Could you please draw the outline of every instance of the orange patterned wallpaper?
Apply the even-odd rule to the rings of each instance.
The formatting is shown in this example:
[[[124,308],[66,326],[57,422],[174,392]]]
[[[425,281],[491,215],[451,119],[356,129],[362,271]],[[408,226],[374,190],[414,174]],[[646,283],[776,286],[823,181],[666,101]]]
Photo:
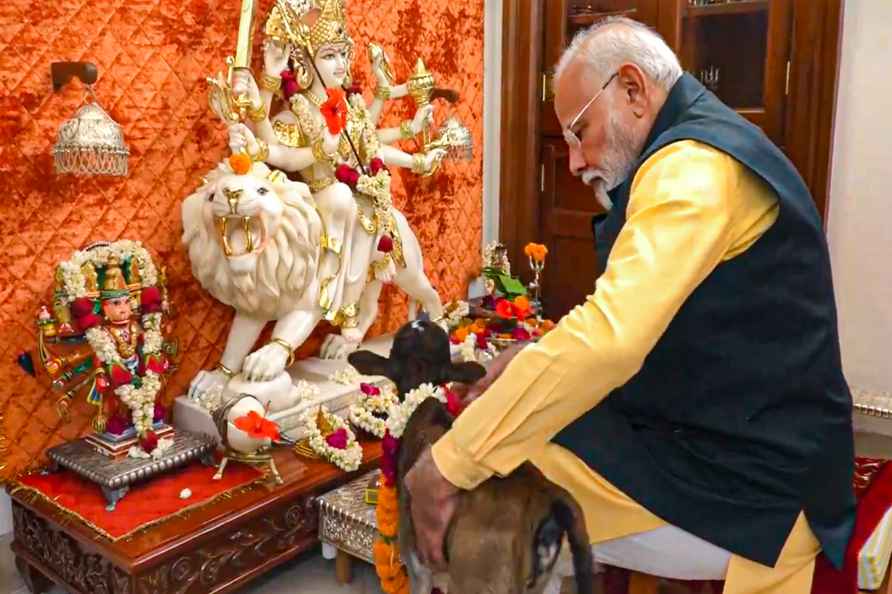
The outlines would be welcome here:
[[[198,369],[215,364],[221,350],[231,312],[211,299],[193,280],[180,241],[179,202],[195,188],[201,175],[225,155],[225,132],[207,108],[205,77],[223,69],[225,57],[233,52],[240,0],[62,0],[38,3],[21,0],[0,3],[0,275],[0,413],[11,449],[1,479],[37,464],[45,448],[88,431],[90,407],[83,402],[74,406],[72,423],[61,424],[53,407],[56,396],[23,372],[14,361],[19,352],[35,348],[34,312],[49,297],[54,265],[93,240],[139,239],[168,266],[172,299],[179,310],[174,332],[184,353],[168,393],[179,393]],[[349,27],[357,45],[355,72],[360,83],[372,82],[367,73],[366,43],[374,40],[389,52],[398,80],[405,78],[418,55],[423,58],[441,86],[458,90],[462,99],[451,109],[441,105],[441,114],[452,111],[473,131],[476,158],[470,163],[450,164],[435,178],[417,179],[407,172],[394,175],[395,203],[406,213],[424,249],[426,270],[444,299],[460,297],[478,268],[482,210],[483,0],[347,0]],[[74,113],[84,96],[78,80],[54,95],[49,78],[51,61],[82,60],[96,62],[100,75],[95,90],[101,104],[123,128],[131,150],[130,173],[126,179],[60,177],[53,174],[51,150],[59,124]],[[382,314],[375,331],[394,329],[405,317],[405,301],[396,291],[387,291],[382,298]],[[394,124],[409,115],[409,103],[394,103],[384,123]],[[260,2],[264,16],[272,0]]]

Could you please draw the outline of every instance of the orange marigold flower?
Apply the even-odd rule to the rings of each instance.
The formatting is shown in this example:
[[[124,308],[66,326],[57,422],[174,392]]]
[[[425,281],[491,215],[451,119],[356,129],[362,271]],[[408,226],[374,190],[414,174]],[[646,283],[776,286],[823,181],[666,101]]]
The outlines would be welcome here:
[[[453,338],[459,342],[463,342],[467,336],[469,332],[469,326],[463,326],[453,331]]]
[[[531,306],[527,297],[523,296],[517,296],[512,303],[514,316],[520,320],[524,320],[531,315]]]
[[[525,255],[537,262],[542,262],[545,260],[548,250],[546,246],[542,244],[532,243],[528,243],[524,248]]]
[[[252,169],[252,161],[249,155],[245,153],[237,153],[230,156],[228,160],[230,166],[234,172],[239,175],[247,174]]]

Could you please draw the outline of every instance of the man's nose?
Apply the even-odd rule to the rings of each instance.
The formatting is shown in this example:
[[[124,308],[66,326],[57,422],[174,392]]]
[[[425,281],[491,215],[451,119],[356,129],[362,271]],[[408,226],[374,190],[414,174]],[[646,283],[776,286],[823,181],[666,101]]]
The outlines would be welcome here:
[[[569,171],[575,176],[579,176],[586,169],[587,165],[582,152],[581,147],[577,147],[569,146]]]

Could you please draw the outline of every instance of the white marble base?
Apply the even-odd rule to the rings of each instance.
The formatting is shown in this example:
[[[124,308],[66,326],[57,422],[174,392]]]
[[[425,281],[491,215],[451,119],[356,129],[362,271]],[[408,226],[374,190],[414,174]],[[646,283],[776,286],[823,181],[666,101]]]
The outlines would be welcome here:
[[[307,409],[323,404],[333,413],[345,416],[348,407],[352,404],[359,393],[359,384],[345,385],[328,379],[335,373],[347,366],[347,360],[328,360],[313,358],[297,362],[288,370],[295,382],[303,380],[318,388],[319,396],[311,401],[303,401],[291,408],[269,414],[267,418],[278,423],[283,433],[294,440],[304,438],[304,430],[298,426],[301,417]],[[175,426],[187,430],[219,437],[215,424],[209,412],[196,402],[184,395],[177,398],[174,403],[173,420]],[[389,355],[393,337],[389,334],[368,340],[360,348],[372,351],[384,356]],[[362,380],[373,382],[383,381],[384,377],[366,377]]]

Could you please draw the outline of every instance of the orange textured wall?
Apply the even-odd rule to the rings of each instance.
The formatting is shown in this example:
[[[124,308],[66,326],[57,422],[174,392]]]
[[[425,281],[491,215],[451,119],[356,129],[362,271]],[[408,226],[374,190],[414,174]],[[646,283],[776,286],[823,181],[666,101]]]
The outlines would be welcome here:
[[[198,369],[214,365],[221,350],[232,311],[211,299],[192,278],[180,238],[179,202],[195,188],[201,175],[225,155],[225,132],[207,108],[205,77],[221,69],[234,48],[240,2],[191,0],[61,0],[51,3],[11,0],[0,5],[0,412],[10,449],[1,479],[40,463],[45,448],[88,431],[90,406],[77,402],[72,422],[63,425],[53,408],[56,397],[16,365],[17,353],[35,348],[34,312],[50,295],[53,267],[75,250],[95,240],[139,239],[169,268],[171,296],[178,311],[174,333],[184,354],[169,386],[169,396],[180,392]],[[459,104],[439,111],[454,113],[473,131],[476,158],[470,163],[450,164],[435,178],[417,179],[407,172],[394,175],[395,203],[405,212],[424,249],[426,270],[444,300],[461,296],[478,268],[482,203],[483,55],[483,0],[347,0],[349,27],[358,47],[354,72],[361,83],[372,82],[367,73],[366,43],[374,40],[388,51],[398,79],[404,79],[417,57],[423,58],[441,86],[455,89],[462,95]],[[50,81],[51,61],[82,60],[95,62],[100,70],[95,92],[104,108],[122,125],[131,150],[130,174],[126,179],[60,177],[53,173],[51,150],[59,124],[73,114],[84,97],[78,80],[54,95]],[[405,317],[405,300],[389,289],[382,297],[382,314],[374,331],[393,330]],[[393,103],[385,123],[394,124],[409,115],[409,103]],[[272,1],[260,2],[264,16]]]

